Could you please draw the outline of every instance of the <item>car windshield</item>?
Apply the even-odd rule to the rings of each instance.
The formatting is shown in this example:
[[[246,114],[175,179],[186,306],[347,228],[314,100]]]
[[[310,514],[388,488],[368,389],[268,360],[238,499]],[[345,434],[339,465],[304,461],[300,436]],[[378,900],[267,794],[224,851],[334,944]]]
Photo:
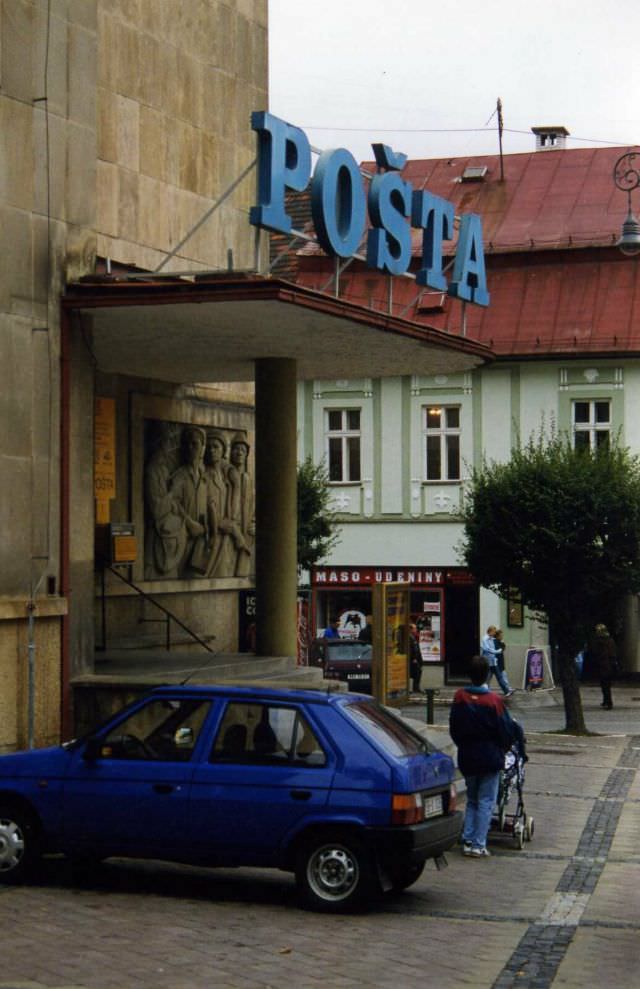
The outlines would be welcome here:
[[[371,660],[372,648],[370,644],[354,642],[350,643],[339,643],[329,646],[326,650],[326,657],[329,662],[339,662],[369,661]]]
[[[435,751],[428,741],[412,729],[402,720],[387,708],[383,707],[373,700],[359,700],[353,703],[345,705],[344,709],[348,716],[359,724],[386,751],[395,756],[408,756]]]

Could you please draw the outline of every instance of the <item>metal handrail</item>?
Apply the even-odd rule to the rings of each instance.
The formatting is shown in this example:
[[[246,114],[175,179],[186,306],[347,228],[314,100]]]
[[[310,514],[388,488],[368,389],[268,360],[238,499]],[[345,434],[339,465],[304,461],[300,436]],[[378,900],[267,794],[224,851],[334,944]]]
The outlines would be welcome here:
[[[108,566],[107,569],[149,602],[163,612],[166,617],[169,629],[169,622],[172,620],[206,650],[211,653],[216,652],[212,648],[191,629],[168,609],[112,566]],[[171,649],[168,643],[167,650]],[[169,642],[169,635],[166,640]]]

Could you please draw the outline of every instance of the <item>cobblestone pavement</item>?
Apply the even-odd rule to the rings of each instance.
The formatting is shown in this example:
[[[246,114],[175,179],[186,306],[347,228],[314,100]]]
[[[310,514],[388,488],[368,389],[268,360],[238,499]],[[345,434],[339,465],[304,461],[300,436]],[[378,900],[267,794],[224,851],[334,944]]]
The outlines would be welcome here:
[[[79,881],[63,859],[48,859],[37,880],[21,888],[0,887],[0,989],[241,989],[382,987],[492,987],[496,989],[601,986],[630,988],[640,983],[640,724],[634,734],[575,738],[534,732],[535,711],[518,711],[528,733],[530,762],[526,766],[525,805],[535,821],[533,840],[518,851],[507,834],[491,835],[491,860],[469,860],[455,850],[449,854],[449,868],[438,872],[431,863],[413,889],[373,905],[368,912],[344,917],[326,917],[298,910],[291,876],[256,870],[209,871],[149,863],[112,861]]]

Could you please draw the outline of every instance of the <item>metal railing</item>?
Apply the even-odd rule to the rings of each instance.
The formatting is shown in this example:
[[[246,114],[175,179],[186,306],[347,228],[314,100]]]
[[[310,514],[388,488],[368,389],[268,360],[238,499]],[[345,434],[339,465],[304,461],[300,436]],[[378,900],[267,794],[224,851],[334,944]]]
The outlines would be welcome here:
[[[102,644],[100,648],[103,652],[107,647],[106,599],[105,590],[105,571],[108,570],[148,602],[163,613],[163,617],[158,619],[146,618],[140,618],[140,622],[166,622],[165,641],[167,651],[171,650],[171,622],[174,622],[196,642],[211,654],[216,651],[203,639],[167,608],[112,566],[106,566],[101,569],[102,585]]]

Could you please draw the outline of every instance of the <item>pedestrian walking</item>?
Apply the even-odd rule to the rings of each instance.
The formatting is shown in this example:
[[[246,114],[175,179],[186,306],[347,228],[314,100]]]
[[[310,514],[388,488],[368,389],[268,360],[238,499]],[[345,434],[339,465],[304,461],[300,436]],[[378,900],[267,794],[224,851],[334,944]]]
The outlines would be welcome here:
[[[505,754],[517,738],[513,722],[502,698],[490,690],[487,683],[489,668],[488,660],[482,656],[474,656],[470,663],[470,684],[456,691],[450,711],[449,725],[451,736],[458,750],[458,765],[466,784],[466,806],[462,837],[464,855],[474,858],[485,858],[490,856],[486,843],[499,785],[500,771],[504,768]]]
[[[502,691],[505,696],[510,696],[514,692],[509,683],[506,671],[500,669],[499,662],[500,657],[503,651],[502,644],[496,645],[495,638],[497,630],[496,625],[490,625],[487,629],[486,635],[482,638],[481,645],[481,655],[487,660],[488,666],[488,674],[487,683],[489,683],[494,674]]]
[[[409,626],[409,642],[410,672],[412,683],[412,691],[415,693],[421,693],[421,680],[423,661],[418,638],[418,630],[416,624],[412,623]]]
[[[502,629],[497,628],[494,638],[494,644],[498,652],[497,661],[498,668],[503,674],[505,671],[505,658],[506,646],[503,639],[504,634]]]
[[[599,680],[602,693],[602,701],[600,706],[607,710],[611,710],[613,706],[612,701],[611,686],[617,667],[617,650],[616,645],[607,628],[604,624],[600,623],[595,626],[594,635],[590,647],[591,657],[594,663]]]

